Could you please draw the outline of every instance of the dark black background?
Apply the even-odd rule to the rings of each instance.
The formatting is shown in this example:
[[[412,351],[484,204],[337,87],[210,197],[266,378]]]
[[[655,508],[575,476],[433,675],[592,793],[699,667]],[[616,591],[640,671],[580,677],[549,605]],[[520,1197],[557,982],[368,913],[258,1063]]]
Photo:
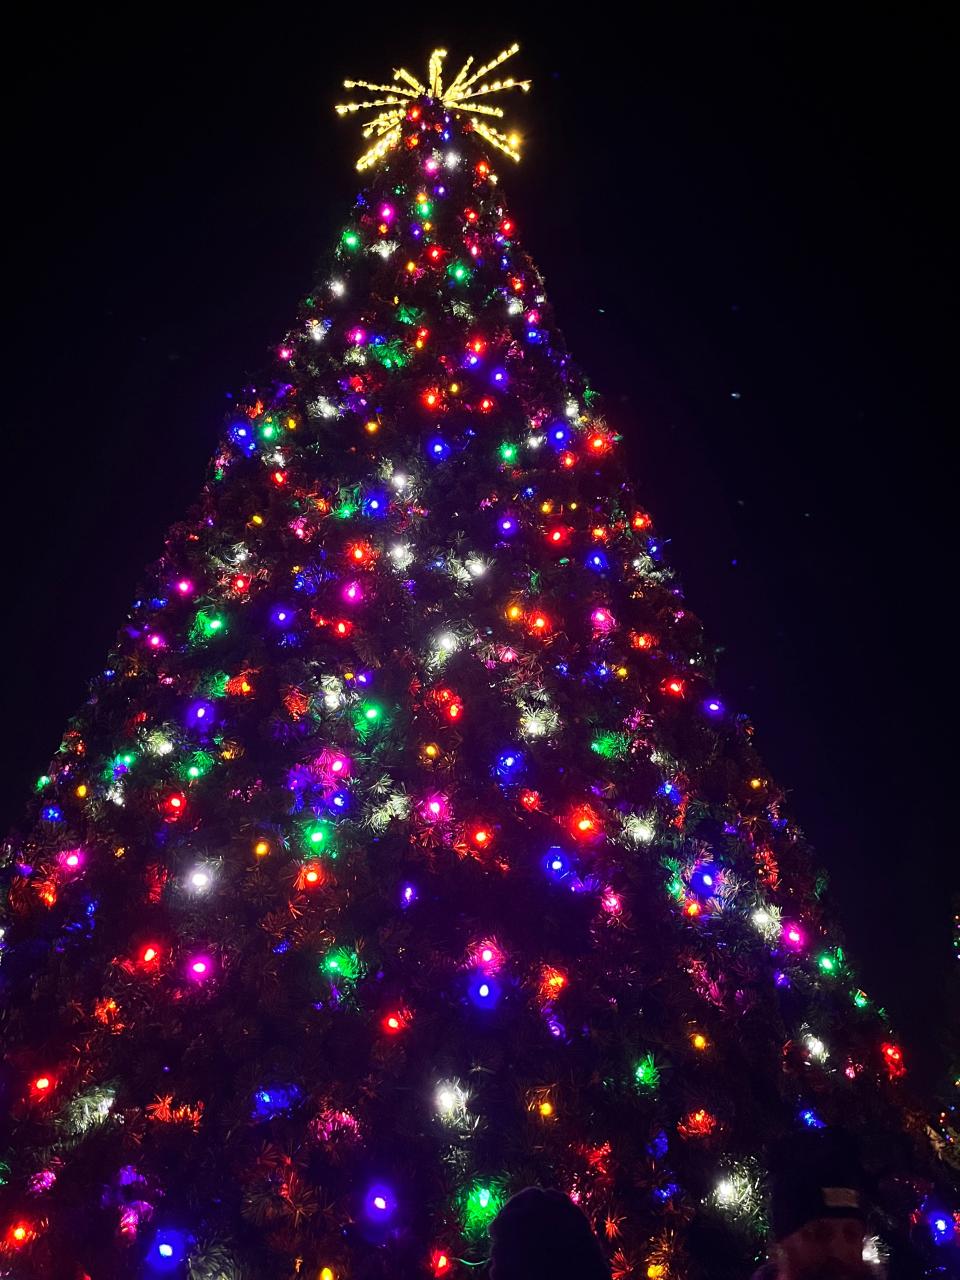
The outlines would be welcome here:
[[[948,185],[955,153],[949,117],[951,40],[930,6],[896,18],[865,6],[654,6],[620,19],[601,7],[548,12],[462,9],[454,19],[413,6],[260,6],[250,16],[154,9],[35,22],[7,60],[15,148],[4,207],[14,223],[5,292],[13,326],[4,420],[3,627],[4,824],[17,818],[29,781],[43,770],[133,596],[140,571],[194,496],[217,437],[227,391],[259,368],[343,223],[357,187],[358,128],[330,111],[345,74],[380,79],[399,61],[420,72],[433,45],[485,57],[517,37],[535,90],[515,103],[527,159],[499,164],[523,239],[541,266],[570,346],[629,440],[635,474],[710,635],[727,649],[721,668],[727,701],[755,716],[759,744],[828,867],[863,985],[888,1007],[925,1084],[942,1068],[939,1035],[950,957],[949,892],[956,889],[955,783],[946,758],[956,706],[951,495],[945,449],[952,314],[947,304]]]

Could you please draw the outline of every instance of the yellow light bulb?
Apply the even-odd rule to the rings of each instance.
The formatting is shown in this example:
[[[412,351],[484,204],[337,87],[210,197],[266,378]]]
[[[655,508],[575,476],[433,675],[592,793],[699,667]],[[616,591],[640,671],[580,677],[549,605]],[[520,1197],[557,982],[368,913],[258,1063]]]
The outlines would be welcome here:
[[[270,851],[270,844],[265,840],[261,840],[256,843],[254,850],[255,854],[259,857],[266,856]]]
[[[76,796],[82,799],[86,796],[88,792],[88,788],[86,784],[80,784],[76,789]]]
[[[550,1118],[554,1113],[554,1105],[549,1101],[544,1101],[539,1104],[539,1114],[544,1118]]]
[[[260,514],[256,514],[251,517],[251,523],[258,526],[263,524],[263,518]]]
[[[700,1050],[706,1049],[708,1044],[707,1038],[701,1033],[695,1033],[692,1037],[692,1043],[695,1049]]]

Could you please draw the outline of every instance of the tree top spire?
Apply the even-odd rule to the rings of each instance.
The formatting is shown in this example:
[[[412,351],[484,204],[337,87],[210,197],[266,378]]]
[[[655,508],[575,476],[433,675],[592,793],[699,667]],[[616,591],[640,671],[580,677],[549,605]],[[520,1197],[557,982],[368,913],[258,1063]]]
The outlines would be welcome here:
[[[469,57],[449,83],[443,83],[443,63],[448,51],[437,48],[430,54],[426,84],[401,67],[394,69],[392,82],[388,84],[371,83],[365,80],[345,80],[344,87],[351,90],[364,89],[383,96],[364,101],[336,104],[335,111],[341,116],[378,107],[379,113],[362,125],[362,136],[377,139],[358,159],[357,169],[362,171],[376,164],[399,142],[403,118],[418,99],[427,99],[440,104],[449,111],[468,118],[475,132],[497,149],[518,161],[520,140],[516,132],[504,133],[482,117],[502,119],[505,111],[489,99],[503,91],[518,88],[526,92],[531,87],[531,80],[517,80],[511,77],[489,81],[485,78],[518,52],[520,44],[514,43],[473,71],[474,57]]]

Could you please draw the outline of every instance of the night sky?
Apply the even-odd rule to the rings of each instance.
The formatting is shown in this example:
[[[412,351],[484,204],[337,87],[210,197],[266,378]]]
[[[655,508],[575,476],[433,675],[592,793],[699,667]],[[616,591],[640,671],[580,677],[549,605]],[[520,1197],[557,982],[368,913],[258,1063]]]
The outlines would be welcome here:
[[[225,395],[262,367],[343,224],[357,188],[358,127],[333,116],[344,75],[380,79],[399,62],[420,73],[433,46],[485,58],[516,38],[535,91],[514,104],[527,158],[498,164],[522,240],[538,262],[572,353],[605,396],[609,421],[626,436],[634,475],[709,637],[723,647],[720,687],[729,705],[752,714],[760,749],[819,853],[864,987],[890,1011],[921,1083],[932,1084],[945,1064],[937,1041],[950,960],[950,894],[957,891],[954,776],[947,773],[956,698],[947,454],[946,366],[955,318],[947,303],[950,45],[931,8],[896,20],[873,9],[655,5],[600,31],[583,5],[578,20],[476,8],[456,22],[411,6],[339,6],[333,27],[322,6],[262,6],[254,16],[198,17],[165,9],[108,18],[87,10],[27,32],[11,55],[13,158],[7,169],[9,357],[3,438],[5,534],[0,715],[5,729],[0,826],[17,822],[30,781],[44,769],[136,593],[139,575],[198,491],[227,406]]]

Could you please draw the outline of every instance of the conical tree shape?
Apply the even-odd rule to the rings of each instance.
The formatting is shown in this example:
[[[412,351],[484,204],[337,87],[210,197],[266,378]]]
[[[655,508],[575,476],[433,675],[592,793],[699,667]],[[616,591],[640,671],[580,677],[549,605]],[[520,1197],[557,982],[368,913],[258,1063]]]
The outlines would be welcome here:
[[[716,696],[710,654],[619,458],[622,429],[571,362],[503,197],[489,143],[426,96],[407,110],[269,374],[237,403],[196,510],[171,532],[109,659],[38,788],[31,823],[6,849],[5,1019],[8,1201],[0,1245],[2,1275],[253,1277],[467,1276],[488,1251],[487,1227],[506,1196],[533,1181],[561,1187],[590,1215],[619,1277],[742,1276],[762,1251],[764,1144],[795,1127],[844,1119],[872,1141],[897,1132],[901,1052],[856,981],[823,909],[806,847],[752,744],[752,728]],[[906,1210],[924,1210],[913,1183]]]

